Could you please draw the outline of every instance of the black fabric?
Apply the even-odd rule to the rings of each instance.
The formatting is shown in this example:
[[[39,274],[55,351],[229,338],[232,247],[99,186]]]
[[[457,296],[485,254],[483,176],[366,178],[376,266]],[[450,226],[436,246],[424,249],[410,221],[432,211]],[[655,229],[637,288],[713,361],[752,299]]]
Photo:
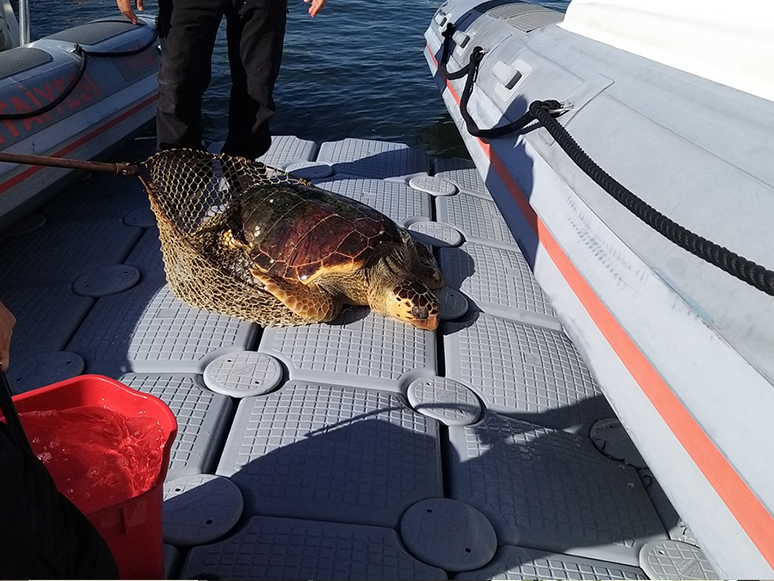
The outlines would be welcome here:
[[[230,96],[228,134],[222,153],[254,159],[267,151],[271,142],[269,120],[275,111],[273,91],[280,68],[287,13],[287,0],[159,0],[159,33],[162,49],[162,60],[159,76],[159,96],[157,120],[158,148],[163,149],[182,147],[202,149],[201,111],[203,95],[211,80],[212,55],[219,24],[225,15],[232,87]]]
[[[30,450],[25,437],[0,420],[0,579],[118,579],[117,566],[106,543],[89,521],[73,504],[57,491],[55,483],[44,466]],[[4,410],[13,405],[5,390],[0,389]]]

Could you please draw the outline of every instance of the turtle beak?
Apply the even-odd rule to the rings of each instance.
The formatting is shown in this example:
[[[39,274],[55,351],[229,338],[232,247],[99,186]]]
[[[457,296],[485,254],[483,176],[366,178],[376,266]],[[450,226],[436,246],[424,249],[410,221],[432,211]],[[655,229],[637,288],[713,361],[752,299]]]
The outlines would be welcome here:
[[[413,306],[411,313],[410,324],[420,329],[433,331],[433,330],[437,329],[439,322],[439,316],[435,313],[430,313],[427,308],[420,306]]]
[[[439,320],[437,316],[433,316],[423,320],[417,319],[413,319],[409,322],[413,326],[423,330],[433,331],[436,330],[439,324]]]

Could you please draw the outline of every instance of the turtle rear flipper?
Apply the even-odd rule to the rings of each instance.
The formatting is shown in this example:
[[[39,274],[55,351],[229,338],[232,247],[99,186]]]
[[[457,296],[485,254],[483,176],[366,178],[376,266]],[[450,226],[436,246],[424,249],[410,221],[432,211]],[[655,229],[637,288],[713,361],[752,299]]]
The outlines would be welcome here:
[[[286,308],[299,317],[311,323],[320,322],[331,322],[339,313],[342,307],[330,294],[313,284],[307,285],[271,275],[259,270],[254,269],[250,271],[255,278],[263,284],[266,290],[281,302]]]

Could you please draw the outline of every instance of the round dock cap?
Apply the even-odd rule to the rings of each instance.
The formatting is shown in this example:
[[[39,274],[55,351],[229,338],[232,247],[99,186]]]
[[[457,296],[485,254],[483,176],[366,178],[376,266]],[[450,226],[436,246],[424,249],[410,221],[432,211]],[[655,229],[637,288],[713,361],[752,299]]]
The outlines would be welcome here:
[[[614,418],[596,421],[591,428],[589,435],[596,448],[604,455],[614,460],[624,462],[638,469],[646,468],[647,465],[619,420]]]
[[[414,238],[424,243],[438,248],[459,246],[463,241],[463,237],[460,231],[448,224],[440,222],[426,221],[418,221],[409,225],[408,229]]]
[[[286,172],[297,178],[312,180],[315,179],[319,179],[331,176],[333,173],[333,169],[331,165],[319,162],[304,161],[302,162],[296,162],[289,164],[285,169]]]
[[[85,362],[78,354],[64,351],[42,352],[34,355],[13,359],[7,373],[8,381],[13,392],[19,394],[80,375],[85,370]]]
[[[640,567],[650,579],[697,580],[719,579],[718,575],[700,548],[694,545],[679,541],[665,540],[646,543],[641,549],[639,555]]]
[[[474,392],[464,385],[449,378],[437,377],[428,377],[416,380],[409,385],[407,395],[410,404],[415,411],[439,421],[448,426],[457,426],[473,424],[481,414],[481,405]]]
[[[91,269],[77,278],[73,284],[73,292],[81,296],[94,297],[101,297],[119,293],[135,286],[141,278],[140,272],[134,267],[127,265],[106,265]]]
[[[493,558],[497,548],[497,539],[493,526],[483,514],[471,506],[459,501],[443,498],[435,498],[421,501],[411,506],[402,517],[400,524],[400,532],[407,549],[419,560],[448,571],[469,571],[481,568]]]
[[[226,477],[205,474],[184,477],[172,480],[164,484],[163,522],[163,534],[165,542],[178,546],[200,545],[212,542],[230,531],[240,519],[244,504],[242,495],[238,487]]]
[[[459,291],[448,287],[444,287],[434,292],[440,301],[441,308],[440,319],[443,321],[449,321],[457,319],[466,314],[469,308],[469,304],[467,298]]]
[[[123,219],[124,225],[143,228],[149,228],[156,225],[156,219],[152,210],[148,207],[142,207],[134,210],[127,214]]]
[[[415,176],[409,180],[409,186],[414,189],[427,193],[433,196],[449,196],[457,193],[457,187],[450,181],[444,178],[435,176]]]
[[[46,224],[46,216],[39,214],[30,214],[17,221],[1,233],[5,237],[12,237],[24,235],[34,231],[42,227]]]
[[[276,359],[264,353],[250,352],[238,352],[220,356],[205,367],[203,378],[206,386],[213,391],[233,397],[240,398],[265,394],[277,387],[281,381],[283,374],[281,365]]]

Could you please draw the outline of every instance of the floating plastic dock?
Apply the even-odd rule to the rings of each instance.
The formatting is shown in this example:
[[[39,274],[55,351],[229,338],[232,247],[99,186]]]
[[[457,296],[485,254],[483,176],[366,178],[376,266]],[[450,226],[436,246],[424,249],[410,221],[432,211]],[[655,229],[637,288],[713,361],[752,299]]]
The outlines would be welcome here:
[[[286,136],[276,138],[264,162],[376,207],[433,246],[449,286],[441,292],[444,321],[437,332],[422,331],[357,308],[348,310],[333,324],[264,329],[250,323],[183,305],[168,290],[153,216],[141,184],[136,179],[98,176],[78,183],[3,233],[0,245],[0,298],[18,317],[8,378],[17,393],[82,373],[100,373],[162,398],[180,423],[165,487],[165,537],[170,578],[277,579],[578,579],[715,578],[715,572],[630,443],[598,385],[565,333],[471,161],[433,158],[401,144],[353,139],[318,144]],[[120,154],[121,161],[139,161],[152,154],[153,140],[140,138]]]

